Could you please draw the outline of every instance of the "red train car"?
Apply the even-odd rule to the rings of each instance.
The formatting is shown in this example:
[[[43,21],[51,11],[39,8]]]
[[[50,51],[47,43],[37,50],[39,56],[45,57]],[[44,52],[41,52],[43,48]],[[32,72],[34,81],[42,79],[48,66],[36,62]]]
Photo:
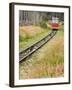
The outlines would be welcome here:
[[[51,24],[52,30],[59,30],[59,18],[57,17],[52,17],[52,23]]]

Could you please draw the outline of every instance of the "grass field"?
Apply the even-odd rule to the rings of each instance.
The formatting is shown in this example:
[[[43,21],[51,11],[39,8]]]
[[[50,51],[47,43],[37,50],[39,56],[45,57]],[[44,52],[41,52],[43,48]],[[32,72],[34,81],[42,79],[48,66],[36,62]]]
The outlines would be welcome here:
[[[20,63],[19,72],[19,78],[21,79],[25,79],[40,78],[47,78],[52,77],[50,78],[55,77],[63,77],[64,75],[64,32],[62,31],[58,31],[56,35],[52,40],[47,43],[41,48],[28,58],[27,59],[25,62]],[[48,34],[47,31],[47,30],[44,32],[42,31],[38,33],[37,31],[37,35],[40,35],[38,38],[35,33],[34,37],[32,36],[34,40],[33,42],[32,40],[33,44],[36,40],[42,39],[40,38],[43,38],[44,35]],[[21,44],[22,46],[22,42],[21,40]],[[30,46],[32,44],[31,42]],[[26,47],[28,46],[23,46]],[[29,42],[30,44],[30,41]]]
[[[51,30],[47,29],[44,29],[38,26],[23,26],[21,27],[20,28],[19,42],[19,47],[20,51],[27,48],[35,43],[40,40],[47,35],[49,34],[47,33]]]

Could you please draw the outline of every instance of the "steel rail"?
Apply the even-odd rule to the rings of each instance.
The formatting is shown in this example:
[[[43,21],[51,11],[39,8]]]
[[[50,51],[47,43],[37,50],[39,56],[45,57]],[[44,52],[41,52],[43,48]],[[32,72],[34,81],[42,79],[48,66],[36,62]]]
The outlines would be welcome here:
[[[49,41],[56,35],[57,31],[51,31],[48,35],[36,43],[24,50],[20,52],[19,53],[19,62],[23,61],[24,60],[29,56],[39,49],[40,48]]]

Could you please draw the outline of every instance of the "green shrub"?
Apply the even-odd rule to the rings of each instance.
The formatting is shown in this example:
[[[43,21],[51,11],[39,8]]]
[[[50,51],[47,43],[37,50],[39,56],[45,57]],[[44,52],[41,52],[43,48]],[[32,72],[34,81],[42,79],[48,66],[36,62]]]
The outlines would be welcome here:
[[[47,25],[45,21],[41,21],[43,22],[40,22],[40,27],[47,29]]]

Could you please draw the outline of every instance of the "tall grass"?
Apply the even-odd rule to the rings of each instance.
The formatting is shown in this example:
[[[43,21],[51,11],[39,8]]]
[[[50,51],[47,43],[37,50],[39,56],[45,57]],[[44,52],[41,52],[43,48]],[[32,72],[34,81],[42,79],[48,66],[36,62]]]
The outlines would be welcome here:
[[[47,29],[43,29],[37,26],[38,27],[34,26],[26,26],[28,27],[23,28],[25,27],[21,28],[20,29],[19,42],[19,48],[20,50],[25,49],[32,45],[43,38],[47,35],[48,35],[49,30]]]
[[[46,44],[40,49],[30,57],[27,59],[28,60],[20,64],[20,79],[24,79],[39,78],[47,78],[52,77],[50,78],[55,77],[63,77],[64,75],[64,44],[63,35],[59,34],[61,33],[59,31],[55,38],[50,41],[50,42]]]

